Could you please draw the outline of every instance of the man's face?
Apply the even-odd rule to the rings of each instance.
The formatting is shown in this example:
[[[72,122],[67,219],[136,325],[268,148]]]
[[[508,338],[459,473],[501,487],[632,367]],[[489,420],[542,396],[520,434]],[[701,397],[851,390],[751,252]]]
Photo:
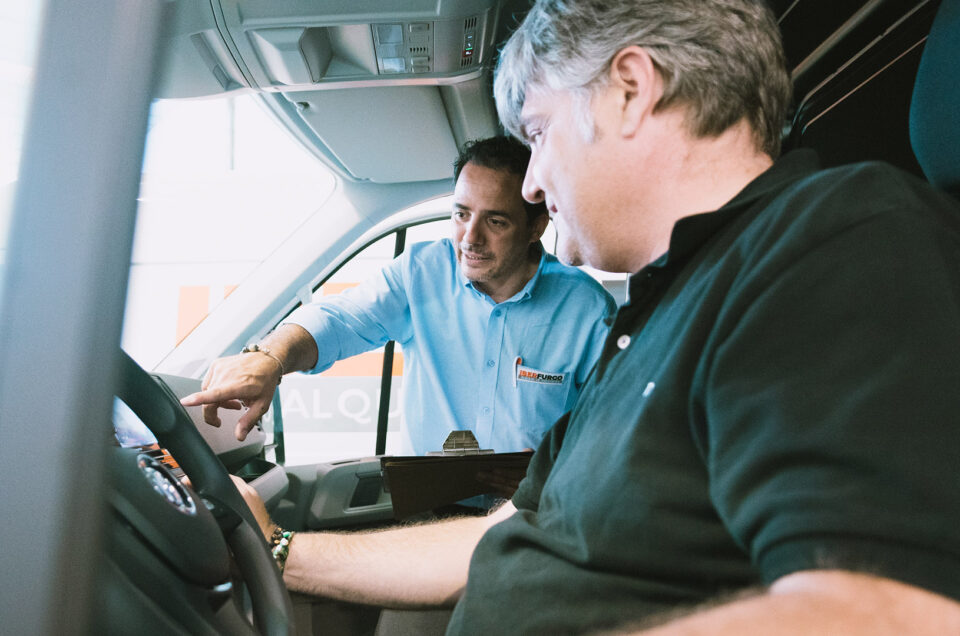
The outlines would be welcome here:
[[[452,236],[459,265],[465,277],[481,291],[493,297],[499,295],[513,296],[529,279],[529,245],[540,238],[546,223],[546,216],[529,226],[521,191],[522,177],[503,170],[490,169],[468,162],[463,168],[455,185],[452,219]]]
[[[587,264],[605,270],[611,265],[606,253],[616,242],[618,233],[610,210],[617,194],[617,184],[610,171],[612,158],[605,149],[605,132],[597,130],[590,141],[577,118],[572,97],[565,92],[541,90],[527,91],[522,113],[526,135],[531,145],[532,155],[523,184],[523,197],[532,202],[545,201],[558,235],[557,255],[563,262],[574,265]]]

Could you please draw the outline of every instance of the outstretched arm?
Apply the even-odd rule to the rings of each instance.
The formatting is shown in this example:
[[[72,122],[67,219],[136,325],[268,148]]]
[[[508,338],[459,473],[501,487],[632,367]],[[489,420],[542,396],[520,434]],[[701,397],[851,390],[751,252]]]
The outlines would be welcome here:
[[[466,585],[469,563],[474,549],[488,528],[512,515],[516,508],[508,502],[486,517],[465,517],[375,532],[347,534],[317,533],[298,533],[294,536],[283,577],[290,590],[342,600],[401,609],[453,606]]]
[[[290,590],[345,601],[402,609],[450,606],[457,600],[466,584],[469,564],[474,549],[487,529],[512,515],[517,510],[510,501],[483,517],[463,517],[378,531],[347,533],[319,532],[297,532],[292,539],[284,571],[284,580]],[[262,501],[252,487],[235,478],[237,485],[258,521],[265,536],[270,537],[275,526],[270,520]]]
[[[296,324],[285,324],[266,336],[260,344],[262,348],[269,350],[269,355],[259,352],[240,354],[218,359],[211,366],[204,379],[201,391],[184,397],[180,402],[185,406],[203,406],[203,418],[209,424],[219,427],[221,423],[218,413],[219,408],[238,409],[247,406],[249,410],[239,418],[236,429],[236,438],[242,442],[257,421],[268,410],[277,386],[283,373],[307,370],[313,367],[317,360],[316,343],[311,334]]]

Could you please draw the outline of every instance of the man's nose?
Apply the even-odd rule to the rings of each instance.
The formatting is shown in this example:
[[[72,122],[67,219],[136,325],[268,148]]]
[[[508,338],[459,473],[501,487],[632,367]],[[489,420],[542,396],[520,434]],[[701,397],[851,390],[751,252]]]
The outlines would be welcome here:
[[[531,156],[524,178],[522,186],[522,196],[527,201],[534,204],[543,202],[545,199],[545,195],[534,174],[534,161]]]
[[[482,238],[481,225],[475,217],[469,220],[465,225],[462,241],[468,244],[478,244],[482,242]]]

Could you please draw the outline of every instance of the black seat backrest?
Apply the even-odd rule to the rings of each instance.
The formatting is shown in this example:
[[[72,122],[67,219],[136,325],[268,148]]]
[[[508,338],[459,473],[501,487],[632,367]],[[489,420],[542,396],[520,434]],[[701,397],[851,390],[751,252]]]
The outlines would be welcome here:
[[[943,0],[929,34],[916,77],[909,120],[909,129],[914,153],[929,181],[940,188],[960,198],[960,0]]]

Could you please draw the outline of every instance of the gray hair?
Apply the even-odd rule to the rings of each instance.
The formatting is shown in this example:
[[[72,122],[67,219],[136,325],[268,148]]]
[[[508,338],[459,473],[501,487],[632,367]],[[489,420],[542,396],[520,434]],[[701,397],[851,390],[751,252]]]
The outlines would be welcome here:
[[[611,61],[618,51],[634,44],[647,50],[662,78],[665,90],[654,112],[678,105],[687,106],[686,123],[695,137],[717,136],[745,117],[751,127],[758,149],[775,158],[779,153],[781,134],[792,94],[777,22],[763,0],[539,0],[501,51],[496,72],[494,89],[499,117],[510,133],[524,139],[520,116],[527,90],[539,88],[569,91],[573,95],[586,138],[592,137],[593,122],[588,108],[593,95],[608,84]]]

